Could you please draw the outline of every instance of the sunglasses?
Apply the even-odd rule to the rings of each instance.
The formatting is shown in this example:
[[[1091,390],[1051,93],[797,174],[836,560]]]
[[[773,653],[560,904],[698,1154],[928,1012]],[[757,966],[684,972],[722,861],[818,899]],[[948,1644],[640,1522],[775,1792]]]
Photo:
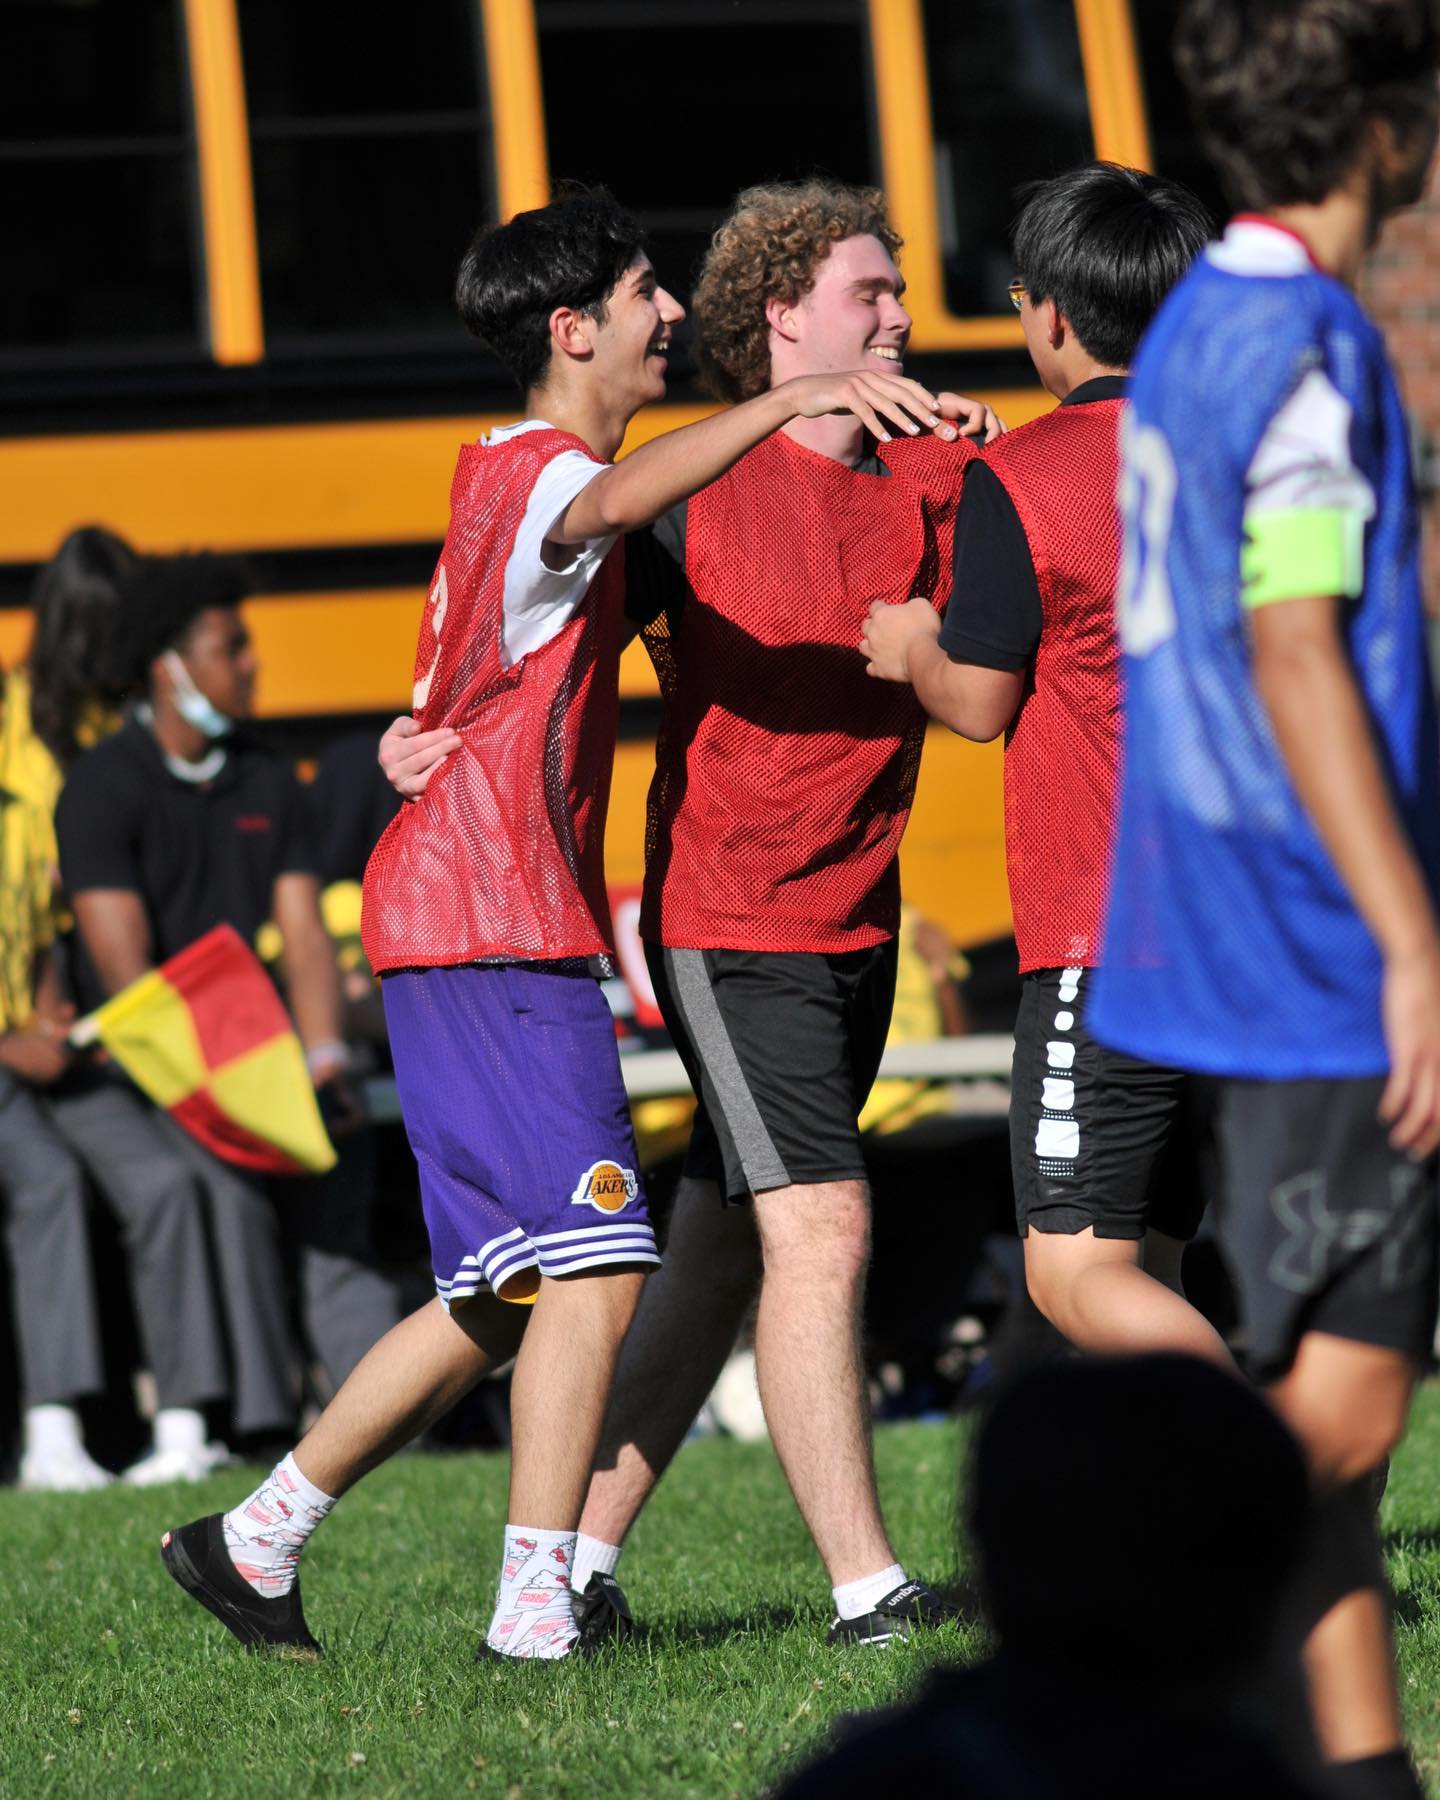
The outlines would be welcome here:
[[[1012,306],[1017,313],[1021,312],[1023,301],[1028,291],[1024,283],[1018,279],[1014,279],[1008,285],[1007,291]]]

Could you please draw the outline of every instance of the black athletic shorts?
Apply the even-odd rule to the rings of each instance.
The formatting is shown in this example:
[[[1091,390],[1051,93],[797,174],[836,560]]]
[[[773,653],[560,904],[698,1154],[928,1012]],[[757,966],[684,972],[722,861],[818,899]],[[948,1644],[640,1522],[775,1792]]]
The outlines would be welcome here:
[[[1197,1231],[1205,1204],[1196,1078],[1176,1070],[1130,1058],[1098,1044],[1082,1022],[1091,970],[1067,967],[1026,973],[1016,1024],[1010,1112],[1011,1159],[1019,1229],[1072,1235],[1091,1227],[1097,1237],[1139,1240],[1150,1227],[1187,1242]]]
[[[1275,1082],[1217,1079],[1202,1082],[1219,1156],[1216,1233],[1235,1286],[1248,1368],[1257,1379],[1275,1378],[1291,1366],[1302,1334],[1313,1329],[1426,1359],[1432,1346],[1437,1294],[1437,1159],[1418,1166],[1392,1147],[1376,1113],[1384,1078]]]
[[[713,949],[672,949],[646,944],[646,957],[659,1007],[699,1099],[684,1173],[717,1183],[730,1201],[785,1186],[866,1178],[856,1120],[876,1075],[887,1036],[895,991],[896,944],[890,940],[858,951],[834,954]]]

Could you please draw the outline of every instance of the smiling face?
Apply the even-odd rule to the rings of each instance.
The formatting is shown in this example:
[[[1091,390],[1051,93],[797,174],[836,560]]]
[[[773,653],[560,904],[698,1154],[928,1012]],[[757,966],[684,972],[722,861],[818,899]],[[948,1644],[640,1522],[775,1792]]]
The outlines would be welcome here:
[[[660,284],[650,260],[642,253],[630,266],[607,298],[605,321],[596,325],[592,340],[595,373],[609,391],[631,401],[634,409],[664,398],[671,331],[685,316],[684,308]]]
[[[772,364],[776,381],[798,375],[877,367],[893,374],[903,373],[903,359],[912,321],[901,302],[905,284],[892,257],[876,236],[858,235],[838,241],[818,267],[811,290],[795,305],[772,311]]]

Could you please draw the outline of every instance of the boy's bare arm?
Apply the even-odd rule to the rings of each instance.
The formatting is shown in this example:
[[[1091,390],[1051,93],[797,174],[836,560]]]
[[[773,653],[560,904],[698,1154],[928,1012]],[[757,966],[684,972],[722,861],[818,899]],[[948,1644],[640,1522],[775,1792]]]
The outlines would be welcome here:
[[[1013,717],[1024,691],[1024,673],[953,661],[939,645],[940,620],[929,600],[917,596],[901,606],[873,602],[860,645],[867,660],[867,673],[879,679],[910,683],[927,712],[953,731],[974,741],[987,742],[1002,734]]]
[[[1340,631],[1340,604],[1335,598],[1319,597],[1273,602],[1252,610],[1254,678],[1295,787],[1353,900],[1378,941],[1384,959],[1383,1022],[1392,1071],[1381,1102],[1380,1116],[1393,1125],[1390,1141],[1419,1159],[1440,1145],[1440,937],[1426,883],[1395,812]]]
[[[547,534],[547,542],[569,545],[643,527],[726,472],[739,458],[792,419],[847,411],[859,419],[880,441],[928,430],[952,440],[958,433],[941,415],[936,395],[905,377],[858,371],[832,375],[799,377],[699,422],[655,438],[591,480]]]

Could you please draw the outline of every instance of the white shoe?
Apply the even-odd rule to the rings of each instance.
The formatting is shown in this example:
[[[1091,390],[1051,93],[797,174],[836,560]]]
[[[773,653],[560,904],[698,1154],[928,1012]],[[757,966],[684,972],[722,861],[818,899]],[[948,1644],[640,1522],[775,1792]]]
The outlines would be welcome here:
[[[707,1402],[712,1416],[722,1432],[744,1442],[762,1442],[769,1434],[758,1390],[753,1350],[735,1351],[724,1365]]]
[[[142,1486],[197,1482],[206,1478],[217,1469],[226,1466],[232,1459],[228,1450],[223,1444],[213,1442],[208,1444],[152,1450],[123,1472],[122,1480],[129,1485]]]
[[[97,1490],[113,1483],[115,1477],[95,1462],[81,1445],[53,1447],[45,1451],[31,1451],[22,1457],[19,1473],[19,1485],[22,1490],[36,1492],[80,1492]]]

